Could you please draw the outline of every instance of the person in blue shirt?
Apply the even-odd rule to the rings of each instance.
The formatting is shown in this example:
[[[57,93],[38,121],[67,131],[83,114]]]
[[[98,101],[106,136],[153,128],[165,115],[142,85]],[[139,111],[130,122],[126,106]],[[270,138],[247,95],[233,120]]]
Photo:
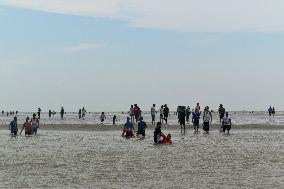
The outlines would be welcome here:
[[[122,136],[122,137],[131,138],[129,137],[134,137],[134,132],[135,132],[133,124],[130,120],[130,117],[127,117],[127,121],[124,125]]]
[[[139,120],[138,125],[138,129],[137,134],[138,136],[141,135],[143,136],[140,138],[144,139],[145,137],[145,129],[147,128],[147,124],[143,121],[143,117],[140,117]]]
[[[18,131],[17,122],[17,117],[14,117],[14,120],[10,122],[9,130],[11,130],[11,134],[16,135],[17,135]]]
[[[195,112],[192,113],[192,122],[194,126],[195,133],[197,133],[199,128],[200,113],[198,109],[195,109]]]
[[[269,117],[271,117],[272,113],[273,110],[271,106],[270,106],[268,110],[269,114]]]

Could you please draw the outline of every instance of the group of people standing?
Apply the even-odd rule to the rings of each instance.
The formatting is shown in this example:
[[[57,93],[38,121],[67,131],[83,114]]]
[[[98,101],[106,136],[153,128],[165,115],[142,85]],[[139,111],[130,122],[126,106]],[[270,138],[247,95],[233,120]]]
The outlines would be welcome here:
[[[36,114],[33,114],[32,118],[26,117],[26,119],[24,123],[20,132],[20,136],[22,134],[23,130],[25,131],[25,135],[28,136],[33,134],[37,134],[37,131],[39,127],[39,118],[36,117]],[[18,134],[18,128],[17,117],[14,117],[13,121],[10,122],[9,129],[10,130],[12,135],[17,136]]]
[[[86,113],[86,109],[83,107],[81,110],[80,108],[78,114],[79,118],[80,119],[85,119]]]
[[[169,113],[169,109],[167,105],[168,104],[163,105],[162,104],[158,112],[155,108],[156,106],[154,103],[153,106],[151,108],[151,112],[152,124],[155,124],[156,122],[156,113],[157,115],[159,111],[159,117],[160,121],[159,122],[163,123],[165,120],[166,125],[168,122]]]

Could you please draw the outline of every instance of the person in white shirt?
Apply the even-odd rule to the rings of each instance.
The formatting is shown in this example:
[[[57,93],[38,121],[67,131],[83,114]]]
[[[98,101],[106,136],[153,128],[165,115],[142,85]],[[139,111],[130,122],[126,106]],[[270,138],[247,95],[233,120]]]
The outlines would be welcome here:
[[[209,112],[209,107],[207,106],[206,105],[203,117],[203,123],[204,121],[203,125],[204,123],[203,128],[203,130],[207,132],[205,133],[209,133],[209,128],[210,124],[212,121],[212,115],[210,111]]]
[[[231,121],[231,120],[228,115],[228,111],[227,113],[226,111],[225,118],[223,118],[223,122],[222,123],[223,127],[223,131],[224,133],[227,129],[228,133],[229,134],[230,129],[231,131],[231,124],[232,126]]]
[[[153,106],[151,108],[151,114],[152,120],[152,124],[155,124],[155,119],[156,113],[155,106],[157,105],[153,104]]]

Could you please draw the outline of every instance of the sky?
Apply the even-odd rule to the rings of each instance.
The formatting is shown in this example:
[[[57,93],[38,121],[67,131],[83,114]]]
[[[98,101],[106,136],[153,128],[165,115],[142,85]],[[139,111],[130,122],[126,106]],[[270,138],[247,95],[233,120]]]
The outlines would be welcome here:
[[[159,105],[167,103],[173,111],[177,105],[188,105],[192,107],[198,102],[203,106],[207,105],[216,110],[221,102],[229,110],[267,110],[270,105],[275,106],[277,110],[284,110],[283,90],[284,72],[284,0],[168,0],[54,0],[0,0],[0,100],[0,109],[26,111],[34,111],[40,106],[44,112],[50,109],[58,111],[63,104],[66,111],[76,111],[84,105],[88,111],[124,111],[129,109],[130,104],[138,103],[144,111],[148,111],[153,103]]]

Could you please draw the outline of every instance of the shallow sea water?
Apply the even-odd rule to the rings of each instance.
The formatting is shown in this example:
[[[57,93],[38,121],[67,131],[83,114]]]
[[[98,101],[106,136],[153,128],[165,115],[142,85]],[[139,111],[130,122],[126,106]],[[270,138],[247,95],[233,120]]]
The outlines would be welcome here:
[[[231,135],[220,133],[216,130],[212,131],[208,135],[202,132],[195,134],[190,131],[182,136],[178,130],[166,131],[164,133],[172,133],[174,145],[153,145],[152,130],[149,129],[145,140],[131,139],[123,139],[119,131],[89,132],[65,131],[39,131],[38,136],[28,137],[23,136],[11,137],[6,130],[0,130],[0,187],[15,188],[43,188],[47,187],[58,188],[188,188],[284,188],[284,130],[265,131],[261,130],[233,130]]]

